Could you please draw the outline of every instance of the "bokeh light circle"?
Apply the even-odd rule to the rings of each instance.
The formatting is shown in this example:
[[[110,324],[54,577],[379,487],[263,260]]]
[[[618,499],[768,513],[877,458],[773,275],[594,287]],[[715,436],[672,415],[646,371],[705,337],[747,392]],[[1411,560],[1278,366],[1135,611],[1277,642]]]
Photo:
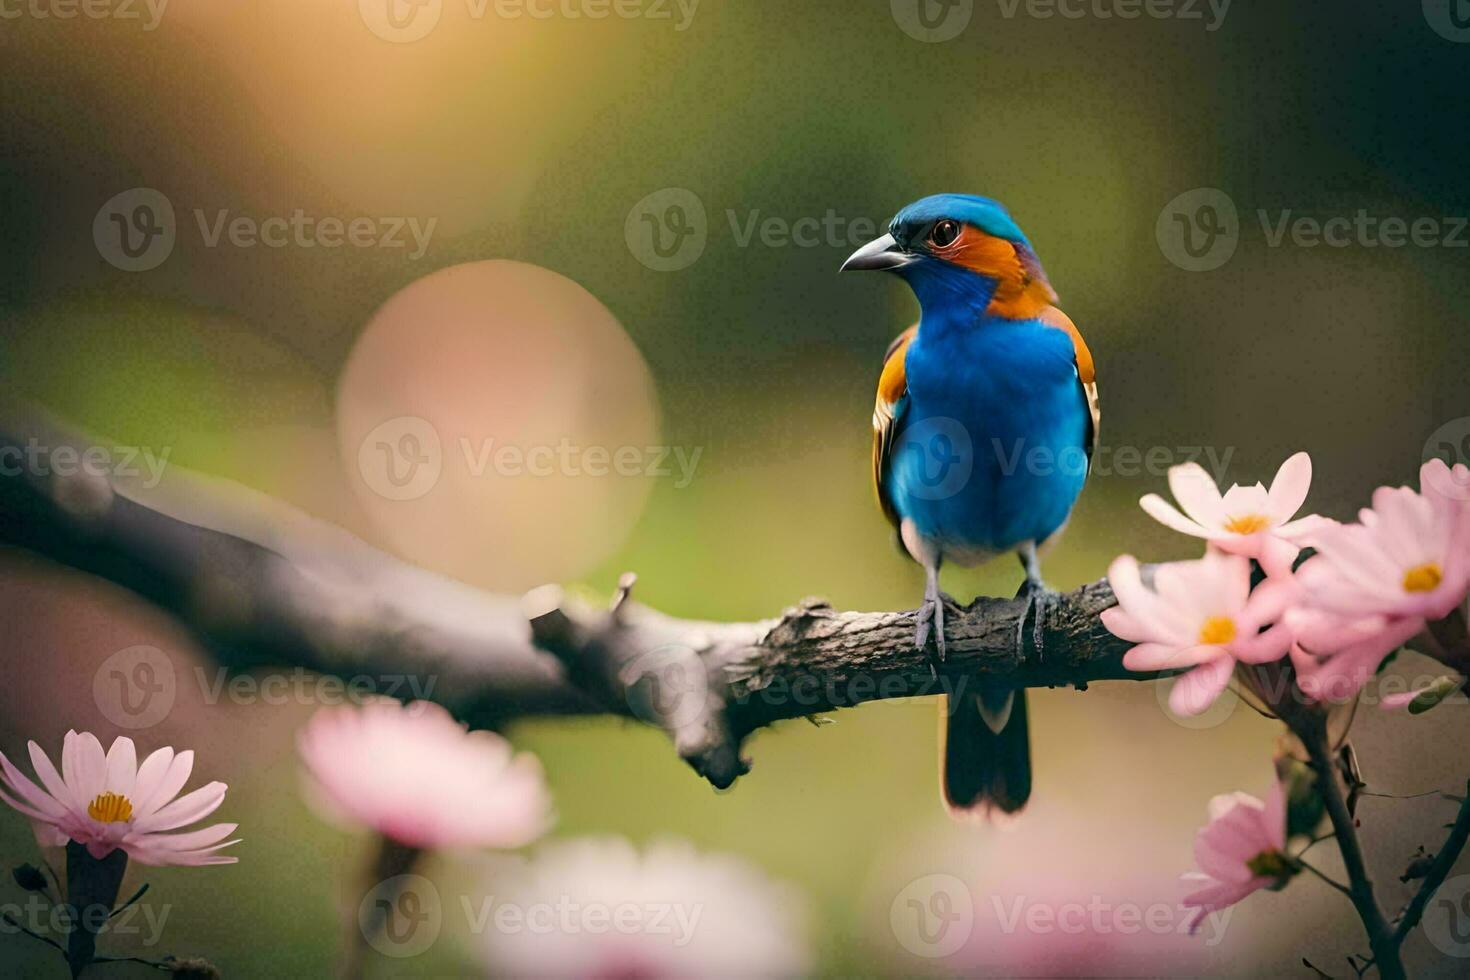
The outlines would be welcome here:
[[[498,259],[453,266],[424,277],[397,293],[374,315],[352,349],[338,385],[337,416],[339,451],[345,474],[381,543],[417,564],[483,587],[512,592],[583,575],[609,557],[631,531],[656,477],[660,453],[656,401],[646,363],[613,315],[578,284],[547,269]],[[433,481],[420,478],[426,466],[436,471]]]

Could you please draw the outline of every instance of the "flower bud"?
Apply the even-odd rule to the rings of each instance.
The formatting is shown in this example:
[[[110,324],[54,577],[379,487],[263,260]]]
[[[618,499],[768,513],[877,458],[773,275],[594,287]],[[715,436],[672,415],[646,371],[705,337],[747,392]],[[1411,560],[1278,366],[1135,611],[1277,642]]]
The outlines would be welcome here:
[[[13,879],[19,887],[29,892],[45,892],[48,887],[48,880],[39,868],[27,863],[14,868],[12,872]]]

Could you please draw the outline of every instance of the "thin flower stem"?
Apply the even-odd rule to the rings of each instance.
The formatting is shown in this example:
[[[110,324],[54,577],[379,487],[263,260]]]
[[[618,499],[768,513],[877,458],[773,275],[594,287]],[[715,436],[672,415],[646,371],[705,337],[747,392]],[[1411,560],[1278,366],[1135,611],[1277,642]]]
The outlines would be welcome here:
[[[110,963],[138,963],[162,971],[172,971],[173,965],[168,962],[150,960],[139,957],[128,957],[98,956],[93,959],[93,964]]]
[[[1336,835],[1333,831],[1329,833],[1316,837],[1309,841],[1296,856],[1298,860],[1302,857],[1316,845],[1330,839],[1334,839]]]
[[[1351,897],[1351,894],[1348,888],[1302,859],[1299,855],[1294,861],[1300,866],[1311,873],[1328,885],[1340,892]]]
[[[1443,882],[1470,839],[1470,784],[1467,784],[1467,795],[1461,803],[1459,812],[1446,841],[1435,858],[1419,889],[1399,917],[1393,936],[1396,945],[1401,945],[1408,934],[1418,923],[1428,902]]]
[[[7,912],[0,913],[0,917],[23,933],[54,948],[65,955],[65,948],[56,941],[33,931],[22,924]]]
[[[1346,891],[1365,929],[1379,974],[1385,980],[1405,980],[1406,976],[1399,953],[1399,945],[1374,895],[1355,821],[1349,810],[1340,786],[1327,737],[1325,722],[1316,716],[1296,732],[1308,750],[1312,764],[1318,775],[1317,788],[1323,799],[1350,880]]]

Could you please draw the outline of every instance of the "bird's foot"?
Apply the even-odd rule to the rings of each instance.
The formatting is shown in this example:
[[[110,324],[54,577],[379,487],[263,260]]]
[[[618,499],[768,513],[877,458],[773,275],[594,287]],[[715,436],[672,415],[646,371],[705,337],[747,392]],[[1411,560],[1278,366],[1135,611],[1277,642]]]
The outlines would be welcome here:
[[[1017,593],[1017,598],[1025,599],[1025,605],[1018,620],[1016,630],[1016,646],[1019,654],[1024,654],[1026,625],[1029,619],[1032,629],[1032,644],[1039,658],[1044,658],[1044,642],[1046,609],[1050,602],[1058,593],[1048,588],[1042,580],[1028,578]]]
[[[915,648],[921,651],[926,649],[931,632],[933,633],[938,661],[944,662],[946,651],[943,617],[943,598],[939,596],[926,597],[916,614]]]

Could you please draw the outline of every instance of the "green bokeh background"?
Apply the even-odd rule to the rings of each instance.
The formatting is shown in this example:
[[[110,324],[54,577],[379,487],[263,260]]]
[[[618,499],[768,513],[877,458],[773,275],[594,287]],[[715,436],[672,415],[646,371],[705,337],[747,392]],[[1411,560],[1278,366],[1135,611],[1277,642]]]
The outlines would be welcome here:
[[[118,442],[173,447],[173,463],[222,474],[320,511],[302,455],[330,444],[334,380],[365,321],[395,291],[440,267],[494,257],[538,263],[582,285],[612,311],[649,363],[668,444],[703,448],[699,478],[682,490],[660,481],[618,556],[585,577],[599,591],[636,568],[642,600],[686,617],[757,619],[814,593],[845,609],[913,606],[921,577],[895,550],[867,486],[868,420],[879,355],[916,309],[896,280],[835,275],[851,243],[743,247],[730,227],[753,216],[886,220],[902,203],[938,190],[984,193],[1010,205],[1097,358],[1108,446],[1208,447],[1231,453],[1227,481],[1265,480],[1290,451],[1310,449],[1318,471],[1312,506],[1345,517],[1379,484],[1410,480],[1430,434],[1446,424],[1470,435],[1467,247],[1270,247],[1257,215],[1465,216],[1469,47],[1435,33],[1416,3],[1232,5],[1217,31],[1194,19],[1005,16],[1007,5],[980,2],[959,38],[926,44],[901,31],[887,1],[701,2],[687,30],[656,19],[469,19],[455,3],[425,41],[395,46],[370,35],[350,0],[241,7],[175,0],[154,32],[124,22],[22,18],[0,24],[0,384]],[[1242,708],[1217,728],[1186,730],[1161,711],[1153,684],[1032,694],[1037,803],[1007,832],[951,825],[936,801],[933,705],[917,701],[842,711],[830,727],[791,722],[752,740],[753,772],[729,793],[715,794],[676,760],[659,734],[617,721],[534,722],[509,734],[545,761],[560,813],[557,834],[675,835],[744,856],[807,894],[820,973],[831,976],[1020,969],[984,949],[966,964],[915,959],[896,944],[887,922],[894,886],[938,870],[965,875],[980,895],[1028,895],[1027,860],[1075,894],[1168,895],[1211,794],[1264,789],[1274,729]],[[298,799],[291,736],[311,707],[216,706],[186,711],[138,740],[199,746],[202,766],[232,783],[227,810],[246,838],[235,868],[150,872],[155,900],[174,903],[164,951],[205,953],[233,976],[329,974],[340,929],[335,907],[366,844],[321,825]],[[0,552],[7,683],[0,693],[0,744],[13,759],[31,736],[56,750],[68,726],[115,734],[90,704],[90,673],[109,652],[143,641],[192,657],[187,636],[122,594],[14,553]],[[1073,972],[1257,974],[1289,968],[1303,954],[1327,964],[1359,945],[1345,902],[1310,880],[1245,905],[1220,946],[1076,957]],[[388,250],[209,249],[183,230],[193,207],[257,213],[439,215],[443,225],[421,260]],[[1099,475],[1046,568],[1060,588],[1098,578],[1121,550],[1156,559],[1191,556],[1194,547],[1145,519],[1134,502],[1164,484],[1160,474]],[[1387,790],[1407,792],[1452,785],[1465,725],[1458,708],[1408,723],[1364,717],[1359,751]],[[92,240],[92,217],[107,198],[134,185],[162,189],[182,216],[179,246],[158,270],[130,275],[105,263]],[[1191,274],[1168,261],[1154,235],[1165,202],[1197,186],[1225,190],[1241,213],[1240,247],[1220,270]],[[692,190],[709,213],[708,245],[693,266],[665,274],[645,268],[630,251],[623,224],[635,202],[667,186]],[[1378,877],[1387,882],[1444,815],[1425,802],[1371,805]],[[374,962],[374,976],[444,975],[471,968],[473,940],[452,934],[416,960]],[[1014,591],[1017,569],[1003,562],[945,579],[960,598]],[[23,937],[0,936],[0,961],[26,976],[56,971]],[[446,896],[478,888],[472,862],[441,856],[431,868]],[[9,864],[31,857],[22,821],[0,814],[0,856]],[[1456,965],[1419,938],[1408,951],[1421,975],[1454,976]]]

